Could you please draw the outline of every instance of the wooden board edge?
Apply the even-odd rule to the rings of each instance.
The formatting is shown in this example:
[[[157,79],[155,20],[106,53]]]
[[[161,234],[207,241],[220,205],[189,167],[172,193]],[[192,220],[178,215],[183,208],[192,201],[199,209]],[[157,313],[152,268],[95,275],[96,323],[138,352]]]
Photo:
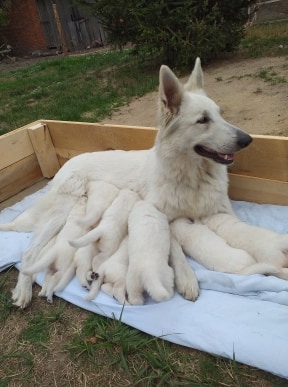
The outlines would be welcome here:
[[[288,182],[279,181],[260,178],[248,176],[232,174],[229,174],[229,196],[232,200],[236,200],[252,202],[262,204],[270,204],[283,205],[288,206]]]

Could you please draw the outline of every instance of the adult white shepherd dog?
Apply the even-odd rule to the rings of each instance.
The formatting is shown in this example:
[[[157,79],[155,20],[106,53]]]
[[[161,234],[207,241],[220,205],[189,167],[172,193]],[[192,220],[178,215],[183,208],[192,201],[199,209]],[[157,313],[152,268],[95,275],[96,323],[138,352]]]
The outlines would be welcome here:
[[[281,235],[240,222],[234,214],[227,194],[228,182],[226,166],[233,163],[235,153],[248,146],[253,140],[248,134],[224,120],[216,103],[206,96],[203,85],[203,75],[199,58],[197,57],[193,71],[187,82],[184,86],[167,66],[161,66],[159,78],[159,120],[158,131],[154,147],[143,151],[108,151],[82,154],[71,159],[61,168],[52,181],[50,190],[33,206],[11,223],[0,227],[0,230],[37,231],[31,247],[24,253],[25,264],[35,261],[38,253],[51,237],[56,234],[63,225],[71,208],[78,196],[83,194],[82,185],[90,181],[105,181],[114,185],[120,189],[127,188],[137,192],[141,198],[151,203],[166,215],[171,225],[171,251],[170,264],[174,269],[176,289],[187,299],[195,300],[198,295],[197,281],[183,254],[177,253],[177,240],[185,251],[210,269],[230,272],[248,274],[257,273],[272,274],[288,280],[288,235]],[[27,306],[31,299],[32,278],[20,273],[17,285],[13,293],[14,304],[23,307]]]

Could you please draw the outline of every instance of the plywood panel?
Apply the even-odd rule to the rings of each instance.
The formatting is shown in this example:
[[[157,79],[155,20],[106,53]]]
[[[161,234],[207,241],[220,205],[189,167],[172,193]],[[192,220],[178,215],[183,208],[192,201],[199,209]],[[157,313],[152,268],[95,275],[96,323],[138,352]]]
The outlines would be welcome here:
[[[258,136],[254,135],[252,144],[246,149],[236,154],[236,162],[229,168],[229,172],[236,174],[259,177],[267,179],[278,180],[286,182],[288,181],[288,137],[266,136]]]
[[[150,148],[153,144],[157,132],[154,128],[136,127],[129,127],[117,125],[107,125],[71,122],[47,121],[43,121],[48,125],[52,140],[56,149],[64,149],[73,151],[89,152],[102,150],[117,149],[129,150],[133,149],[137,150]]]
[[[22,129],[24,130],[19,130],[8,133],[1,136],[0,147],[0,170],[34,153],[34,151],[26,129]]]
[[[234,200],[241,200],[251,202],[259,203],[261,204],[265,203],[269,204],[288,205],[288,182],[284,182],[272,180],[253,177],[229,174],[229,179],[230,183],[229,190],[229,197]]]
[[[54,146],[52,142],[48,127],[47,125],[39,123],[28,128],[28,133],[36,155],[38,161],[43,175],[44,177],[49,178],[53,177],[57,172],[59,170],[60,166],[55,150]]]
[[[0,202],[14,195],[24,189],[30,186],[43,178],[43,176],[36,157],[34,153],[33,154],[1,170],[0,181]]]

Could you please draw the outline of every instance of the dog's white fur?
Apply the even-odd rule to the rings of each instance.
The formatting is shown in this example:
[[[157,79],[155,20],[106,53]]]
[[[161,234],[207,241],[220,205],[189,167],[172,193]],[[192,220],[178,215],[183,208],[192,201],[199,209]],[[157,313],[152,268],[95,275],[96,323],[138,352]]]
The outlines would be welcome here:
[[[144,298],[143,294],[145,290],[154,300],[161,302],[168,300],[173,296],[174,290],[174,274],[173,270],[168,264],[170,249],[170,231],[167,217],[150,203],[145,201],[139,201],[134,206],[129,217],[128,228],[128,248],[129,262],[126,280],[126,286],[128,298],[128,302],[133,305],[140,305],[144,303]]]
[[[92,268],[92,263],[93,259],[98,252],[97,248],[96,243],[91,243],[86,246],[78,248],[75,253],[74,258],[74,262],[76,269],[76,276],[80,283],[82,287],[83,287],[88,290],[90,289],[91,276]]]
[[[106,209],[108,208],[119,193],[119,189],[113,185],[104,181],[90,181],[87,185],[87,194],[88,198],[86,208],[86,213],[83,219],[79,220],[80,224],[86,227],[94,226],[98,223]]]
[[[121,242],[119,247],[116,252],[102,263],[95,274],[96,279],[92,282],[91,289],[87,296],[84,298],[87,300],[91,300],[95,298],[101,288],[105,292],[115,298],[119,303],[128,305],[129,304],[126,299],[126,277],[128,266],[128,235]]]
[[[202,224],[197,224],[192,222],[186,218],[178,218],[170,224],[171,232],[175,238],[180,244],[186,254],[202,264],[209,269],[222,272],[244,274],[278,274],[278,270],[271,264],[265,263],[257,263],[249,253],[239,248],[235,248],[228,245],[226,241],[218,235]]]
[[[33,227],[34,221],[30,222],[30,216],[40,212],[47,219],[51,205],[54,209],[54,202],[64,202],[61,192],[67,181],[73,176],[93,181],[106,181],[121,189],[126,188],[136,192],[144,199],[150,202],[167,216],[169,222],[183,216],[195,220],[205,218],[207,227],[214,228],[213,224],[225,214],[236,220],[227,193],[228,180],[226,164],[233,162],[233,154],[249,145],[251,137],[222,118],[219,107],[205,95],[203,84],[203,76],[199,59],[197,59],[192,74],[184,86],[167,66],[161,66],[159,78],[159,128],[154,147],[143,151],[110,151],[81,154],[68,161],[55,176],[51,184],[50,193],[45,194],[38,205],[14,221],[11,227],[16,230]],[[231,247],[237,248],[238,240],[244,241],[242,249],[252,254],[255,261],[260,262],[265,246],[273,252],[273,256],[281,257],[276,263],[285,266],[278,269],[287,270],[288,236],[275,236],[275,238],[267,238],[268,231],[258,231],[256,244],[251,236],[251,228],[244,224],[240,233],[236,222],[229,222],[230,225],[222,235]],[[180,258],[179,265],[175,259],[174,267],[177,289],[185,298],[195,299],[195,278],[188,264]],[[32,279],[26,277],[18,282],[13,297],[16,305],[27,306]],[[69,194],[74,195],[73,186]],[[219,227],[215,227],[214,231],[218,232]],[[2,230],[10,227],[2,226]],[[213,217],[210,223],[209,217]]]
[[[65,225],[56,237],[55,242],[41,258],[36,261],[31,265],[24,265],[21,269],[22,272],[27,275],[35,274],[43,270],[46,270],[46,276],[42,290],[40,293],[41,296],[46,296],[49,302],[53,302],[53,293],[63,290],[71,280],[75,274],[75,267],[74,260],[75,248],[69,244],[69,238],[76,238],[83,234],[83,226],[79,225],[78,220],[84,216],[86,207],[87,198],[83,195],[74,206],[68,216]]]
[[[78,248],[88,245],[89,243],[96,242],[97,248],[99,252],[96,260],[104,260],[112,255],[118,248],[121,242],[127,234],[128,230],[128,220],[129,214],[136,201],[140,199],[137,193],[127,189],[122,189],[104,213],[102,218],[98,226],[79,238],[74,240],[70,240],[71,246]],[[97,271],[99,269],[93,261],[93,271]]]

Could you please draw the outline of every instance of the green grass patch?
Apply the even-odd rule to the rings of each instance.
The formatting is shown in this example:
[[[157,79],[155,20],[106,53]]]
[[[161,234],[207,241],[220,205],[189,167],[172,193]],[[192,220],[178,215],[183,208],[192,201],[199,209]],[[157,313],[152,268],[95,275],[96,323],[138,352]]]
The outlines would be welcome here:
[[[49,309],[45,311],[41,310],[37,311],[33,316],[27,319],[27,325],[22,331],[18,340],[23,343],[36,343],[43,346],[45,349],[45,344],[49,341],[50,335],[50,331],[53,325],[66,324],[65,320],[62,318],[63,314],[63,303],[61,302],[56,305],[52,305]]]
[[[39,119],[43,118],[61,120],[95,122],[99,121],[121,106],[128,103],[135,96],[141,96],[155,89],[158,83],[158,67],[154,70],[151,66],[141,63],[127,50],[102,53],[80,56],[72,56],[43,61],[27,68],[0,73],[0,135]]]
[[[288,54],[288,21],[278,21],[280,22],[266,23],[256,24],[246,29],[244,38],[241,42],[239,48],[239,53],[243,54],[244,56],[253,58],[265,56],[286,55]]]

